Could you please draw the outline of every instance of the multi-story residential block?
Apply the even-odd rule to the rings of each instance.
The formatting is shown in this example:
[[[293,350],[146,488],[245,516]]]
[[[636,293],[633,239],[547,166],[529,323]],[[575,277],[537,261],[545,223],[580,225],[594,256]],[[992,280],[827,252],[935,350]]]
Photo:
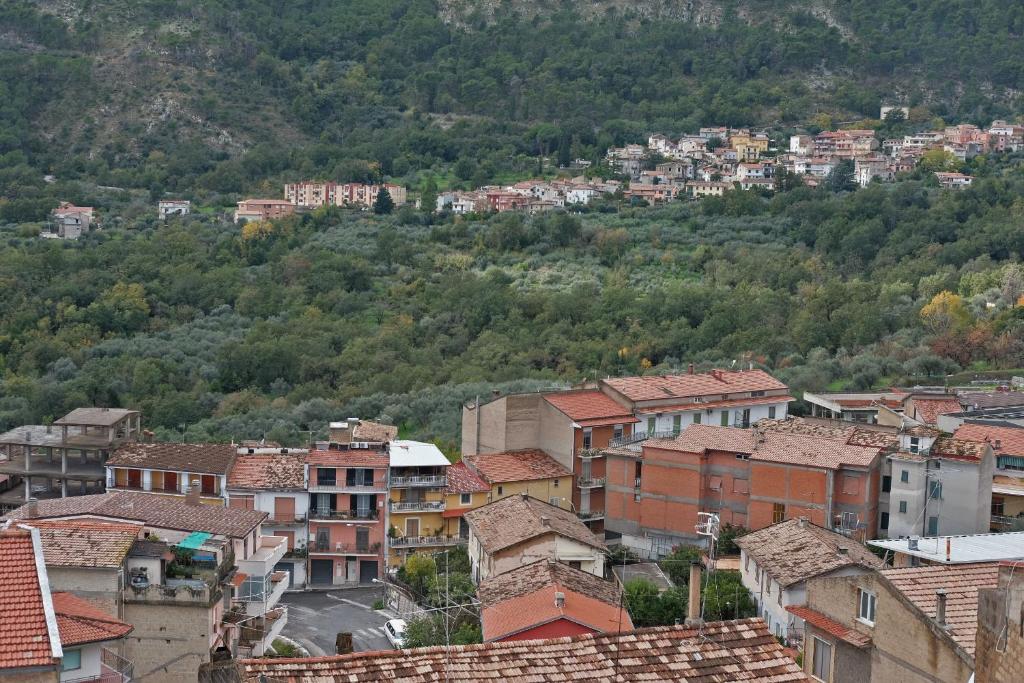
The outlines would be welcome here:
[[[464,517],[465,513],[487,504],[490,498],[491,486],[465,464],[461,461],[447,468],[447,484],[445,490],[445,508],[441,515],[445,522],[444,535],[450,538],[458,538],[460,542],[468,542],[469,529]]]
[[[278,219],[293,214],[296,206],[287,200],[269,199],[246,199],[238,202],[234,217],[236,223],[240,221],[246,222]]]
[[[719,181],[706,180],[702,181],[694,181],[686,183],[686,190],[691,197],[698,198],[712,196],[722,196],[725,192],[733,187],[731,183]]]
[[[300,587],[306,584],[306,555],[310,538],[307,524],[310,501],[308,469],[304,450],[276,449],[239,449],[239,451],[256,450],[277,450],[273,453],[239,453],[228,474],[226,489],[229,507],[239,509],[254,509],[269,514],[263,526],[265,533],[285,539],[285,555],[275,568],[289,573],[288,587]]]
[[[525,450],[467,456],[463,456],[463,462],[478,476],[490,486],[489,503],[512,496],[525,495],[547,501],[552,505],[566,509],[572,508],[573,480],[572,472],[563,466],[542,450],[536,449]]]
[[[191,209],[190,201],[186,200],[160,200],[158,203],[158,218],[161,220],[166,220],[172,217],[188,215]]]
[[[223,506],[227,501],[227,477],[237,456],[237,447],[229,444],[204,444],[131,442],[117,449],[105,463],[107,490],[122,491],[136,491],[163,496],[183,496],[194,489],[199,495],[202,503]]]
[[[451,463],[434,444],[403,440],[394,440],[389,445],[390,466],[389,487],[388,566],[398,568],[408,556],[418,551],[431,552],[461,543],[459,535],[450,536],[445,533],[446,524],[443,517],[446,507],[447,472]]]
[[[0,460],[0,472],[23,484],[22,495],[17,490],[0,498],[0,504],[5,509],[16,507],[32,498],[38,499],[100,493],[104,491],[106,475],[104,467],[111,452],[121,445],[137,440],[141,433],[141,413],[133,410],[102,408],[78,408],[50,425],[32,425],[17,427],[0,436]]]
[[[310,503],[309,514],[308,571],[307,582],[312,585],[338,585],[368,583],[382,576],[384,564],[384,541],[387,510],[389,457],[385,448],[357,448],[349,444],[335,444],[330,448],[308,453]]]
[[[507,497],[467,513],[465,517],[469,527],[469,542],[468,547],[474,581],[480,582],[538,560],[552,559],[600,577],[604,577],[604,561],[606,546],[571,512],[526,495],[522,494]]]
[[[999,571],[996,563],[959,566],[933,566],[873,571],[850,576],[820,576],[807,581],[807,602],[805,606],[790,606],[788,610],[805,622],[803,663],[806,672],[822,683],[888,683],[892,681],[968,681],[973,674],[978,620],[978,591],[997,588]]]
[[[405,204],[407,200],[407,192],[404,186],[389,183],[379,184],[347,183],[337,185],[335,191],[334,204],[338,206],[355,205],[367,208],[373,208],[378,196],[382,190],[386,190],[396,207]]]
[[[991,531],[1024,531],[1024,427],[1010,427],[981,423],[963,423],[954,433],[954,439],[985,444],[991,448],[995,459],[995,468],[993,474],[991,505]]]
[[[814,577],[825,576],[847,576],[867,572],[883,566],[882,561],[862,544],[843,535],[811,523],[806,518],[788,519],[735,539],[741,551],[740,568],[742,584],[752,593],[758,608],[758,613],[777,637],[784,638],[792,645],[801,643],[803,634],[803,622],[799,617],[786,610],[791,606],[803,606],[806,602],[806,582]]]
[[[284,184],[284,195],[286,200],[294,205],[309,208],[335,205],[337,182],[306,181],[297,183]]]

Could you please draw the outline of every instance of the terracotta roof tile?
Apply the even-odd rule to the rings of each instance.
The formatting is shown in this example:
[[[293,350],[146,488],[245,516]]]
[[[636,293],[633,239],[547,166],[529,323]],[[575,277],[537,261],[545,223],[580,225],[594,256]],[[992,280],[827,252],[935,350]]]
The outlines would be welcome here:
[[[960,412],[962,409],[960,403],[954,398],[943,398],[935,399],[917,398],[911,398],[916,413],[915,418],[929,425],[935,425],[939,415],[944,414]]]
[[[450,494],[463,493],[486,492],[490,490],[490,485],[474,472],[463,462],[459,462],[447,468],[447,484],[445,492]]]
[[[792,518],[736,538],[735,543],[782,586],[789,586],[838,569],[859,565],[868,568],[882,567],[882,561],[861,544],[840,534],[808,522]],[[846,549],[846,554],[839,554],[840,547]]]
[[[352,441],[363,442],[386,443],[396,439],[399,427],[365,420],[360,420],[354,427],[352,431]]]
[[[170,443],[148,443],[136,442],[127,444],[117,449],[111,456],[106,464],[110,466],[130,467],[194,473],[219,474],[227,474],[237,454],[237,448],[230,444],[192,444]]]
[[[494,553],[534,538],[554,533],[602,550],[606,546],[572,512],[524,495],[513,495],[465,513],[464,517],[475,535],[488,553]]]
[[[645,376],[606,379],[602,382],[611,387],[632,401],[662,400],[669,398],[678,398],[766,390],[786,390],[787,386],[762,370],[747,370],[743,371],[715,371],[715,373],[689,374],[658,376],[653,375]]]
[[[936,590],[941,588],[947,591],[946,619],[947,631],[956,643],[973,656],[975,649],[978,615],[978,591],[982,588],[996,588],[998,581],[998,562],[986,563],[950,565],[933,565],[900,569],[887,569],[880,572],[890,583],[928,617],[935,616],[936,600]]]
[[[879,456],[882,449],[876,446],[850,445],[813,436],[769,432],[763,434],[763,440],[757,444],[751,456],[751,460],[758,461],[783,463],[831,469],[838,469],[842,466],[869,467]]]
[[[76,646],[90,643],[108,641],[122,638],[133,630],[133,626],[117,619],[87,601],[65,592],[54,592],[52,596],[62,647]]]
[[[485,481],[491,484],[506,482],[531,481],[570,476],[572,473],[539,448],[523,450],[467,456],[463,456],[463,461]]]
[[[943,458],[970,461],[978,461],[987,453],[989,446],[983,442],[966,440],[945,436],[935,440],[928,452],[930,456],[939,456]]]
[[[966,441],[985,442],[991,444],[996,455],[1007,455],[1024,457],[1024,428],[1004,427],[973,423],[964,423],[956,431],[953,436],[957,439]],[[995,446],[997,440],[1000,447]]]
[[[253,683],[263,677],[284,683],[367,683],[385,680],[403,683],[493,681],[564,683],[584,681],[686,681],[692,683],[715,683],[738,682],[783,683],[810,680],[784,651],[759,618],[707,624],[701,631],[681,626],[657,627],[622,633],[610,633],[544,640],[508,641],[482,644],[398,651],[366,652],[340,656],[297,659],[242,659],[244,680]]]
[[[241,455],[236,458],[228,475],[227,488],[254,490],[268,490],[305,489],[305,466],[303,454],[262,454],[260,455]]]
[[[143,525],[137,524],[106,522],[84,519],[68,519],[64,520],[36,520],[24,523],[39,530],[47,566],[95,567],[120,568],[125,558],[142,532]]]
[[[816,628],[859,648],[867,647],[871,642],[870,637],[855,630],[847,627],[823,614],[807,607],[790,605],[785,609]]]
[[[659,449],[702,454],[708,450],[748,454],[753,452],[755,443],[755,435],[752,430],[746,429],[699,424],[692,424],[683,429],[677,437],[668,439],[651,439],[644,442],[644,446]]]
[[[545,400],[568,417],[584,426],[597,426],[601,424],[620,424],[638,422],[629,409],[622,406],[601,391],[596,390],[570,391],[544,395]]]
[[[31,513],[27,504],[7,514],[8,519],[44,519],[83,516],[120,520],[136,521],[152,527],[189,531],[200,531],[237,538],[246,536],[267,517],[267,513],[254,510],[243,510],[210,505],[193,505],[178,497],[159,496],[146,493],[117,491],[107,493],[37,501],[35,513]]]
[[[305,462],[313,466],[338,467],[385,468],[389,467],[390,459],[387,452],[371,449],[353,449],[349,450],[315,450],[308,453],[305,457]]]
[[[484,641],[491,641],[560,619],[567,619],[590,628],[596,632],[610,632],[634,629],[627,611],[621,601],[621,591],[618,584],[552,560],[542,560],[501,574],[481,582],[478,590]],[[556,604],[556,591],[565,595],[561,605]]]
[[[0,627],[0,669],[54,666],[58,661],[53,655],[54,640],[59,640],[58,633],[52,632],[47,620],[56,625],[48,595],[44,595],[36,561],[36,550],[30,531],[14,526],[0,531]]]

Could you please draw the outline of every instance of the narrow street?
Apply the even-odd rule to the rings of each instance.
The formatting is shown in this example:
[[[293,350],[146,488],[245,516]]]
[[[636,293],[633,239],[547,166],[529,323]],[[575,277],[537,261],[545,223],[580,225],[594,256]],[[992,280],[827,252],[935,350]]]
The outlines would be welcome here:
[[[384,635],[383,626],[390,617],[387,612],[372,610],[372,604],[382,596],[381,588],[372,587],[323,592],[286,593],[280,602],[288,606],[289,613],[288,622],[282,633],[308,649],[311,656],[335,655],[335,643],[337,632],[352,632],[354,650],[358,652],[374,650],[391,649],[391,644]]]

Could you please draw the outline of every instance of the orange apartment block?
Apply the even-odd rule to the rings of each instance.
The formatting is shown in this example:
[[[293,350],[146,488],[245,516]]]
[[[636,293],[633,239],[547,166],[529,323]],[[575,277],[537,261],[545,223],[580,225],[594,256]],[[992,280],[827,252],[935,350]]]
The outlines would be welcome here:
[[[296,206],[286,200],[272,199],[247,199],[238,202],[234,217],[235,222],[242,221],[252,221],[277,219],[294,213]]]

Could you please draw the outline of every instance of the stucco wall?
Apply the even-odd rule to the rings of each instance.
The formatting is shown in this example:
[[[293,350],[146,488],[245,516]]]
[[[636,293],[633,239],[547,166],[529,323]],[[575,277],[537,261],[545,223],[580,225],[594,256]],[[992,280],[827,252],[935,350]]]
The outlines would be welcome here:
[[[47,573],[51,590],[56,592],[65,591],[87,600],[112,615],[117,615],[117,604],[120,586],[119,581],[119,571],[114,569],[85,568],[47,565]]]

